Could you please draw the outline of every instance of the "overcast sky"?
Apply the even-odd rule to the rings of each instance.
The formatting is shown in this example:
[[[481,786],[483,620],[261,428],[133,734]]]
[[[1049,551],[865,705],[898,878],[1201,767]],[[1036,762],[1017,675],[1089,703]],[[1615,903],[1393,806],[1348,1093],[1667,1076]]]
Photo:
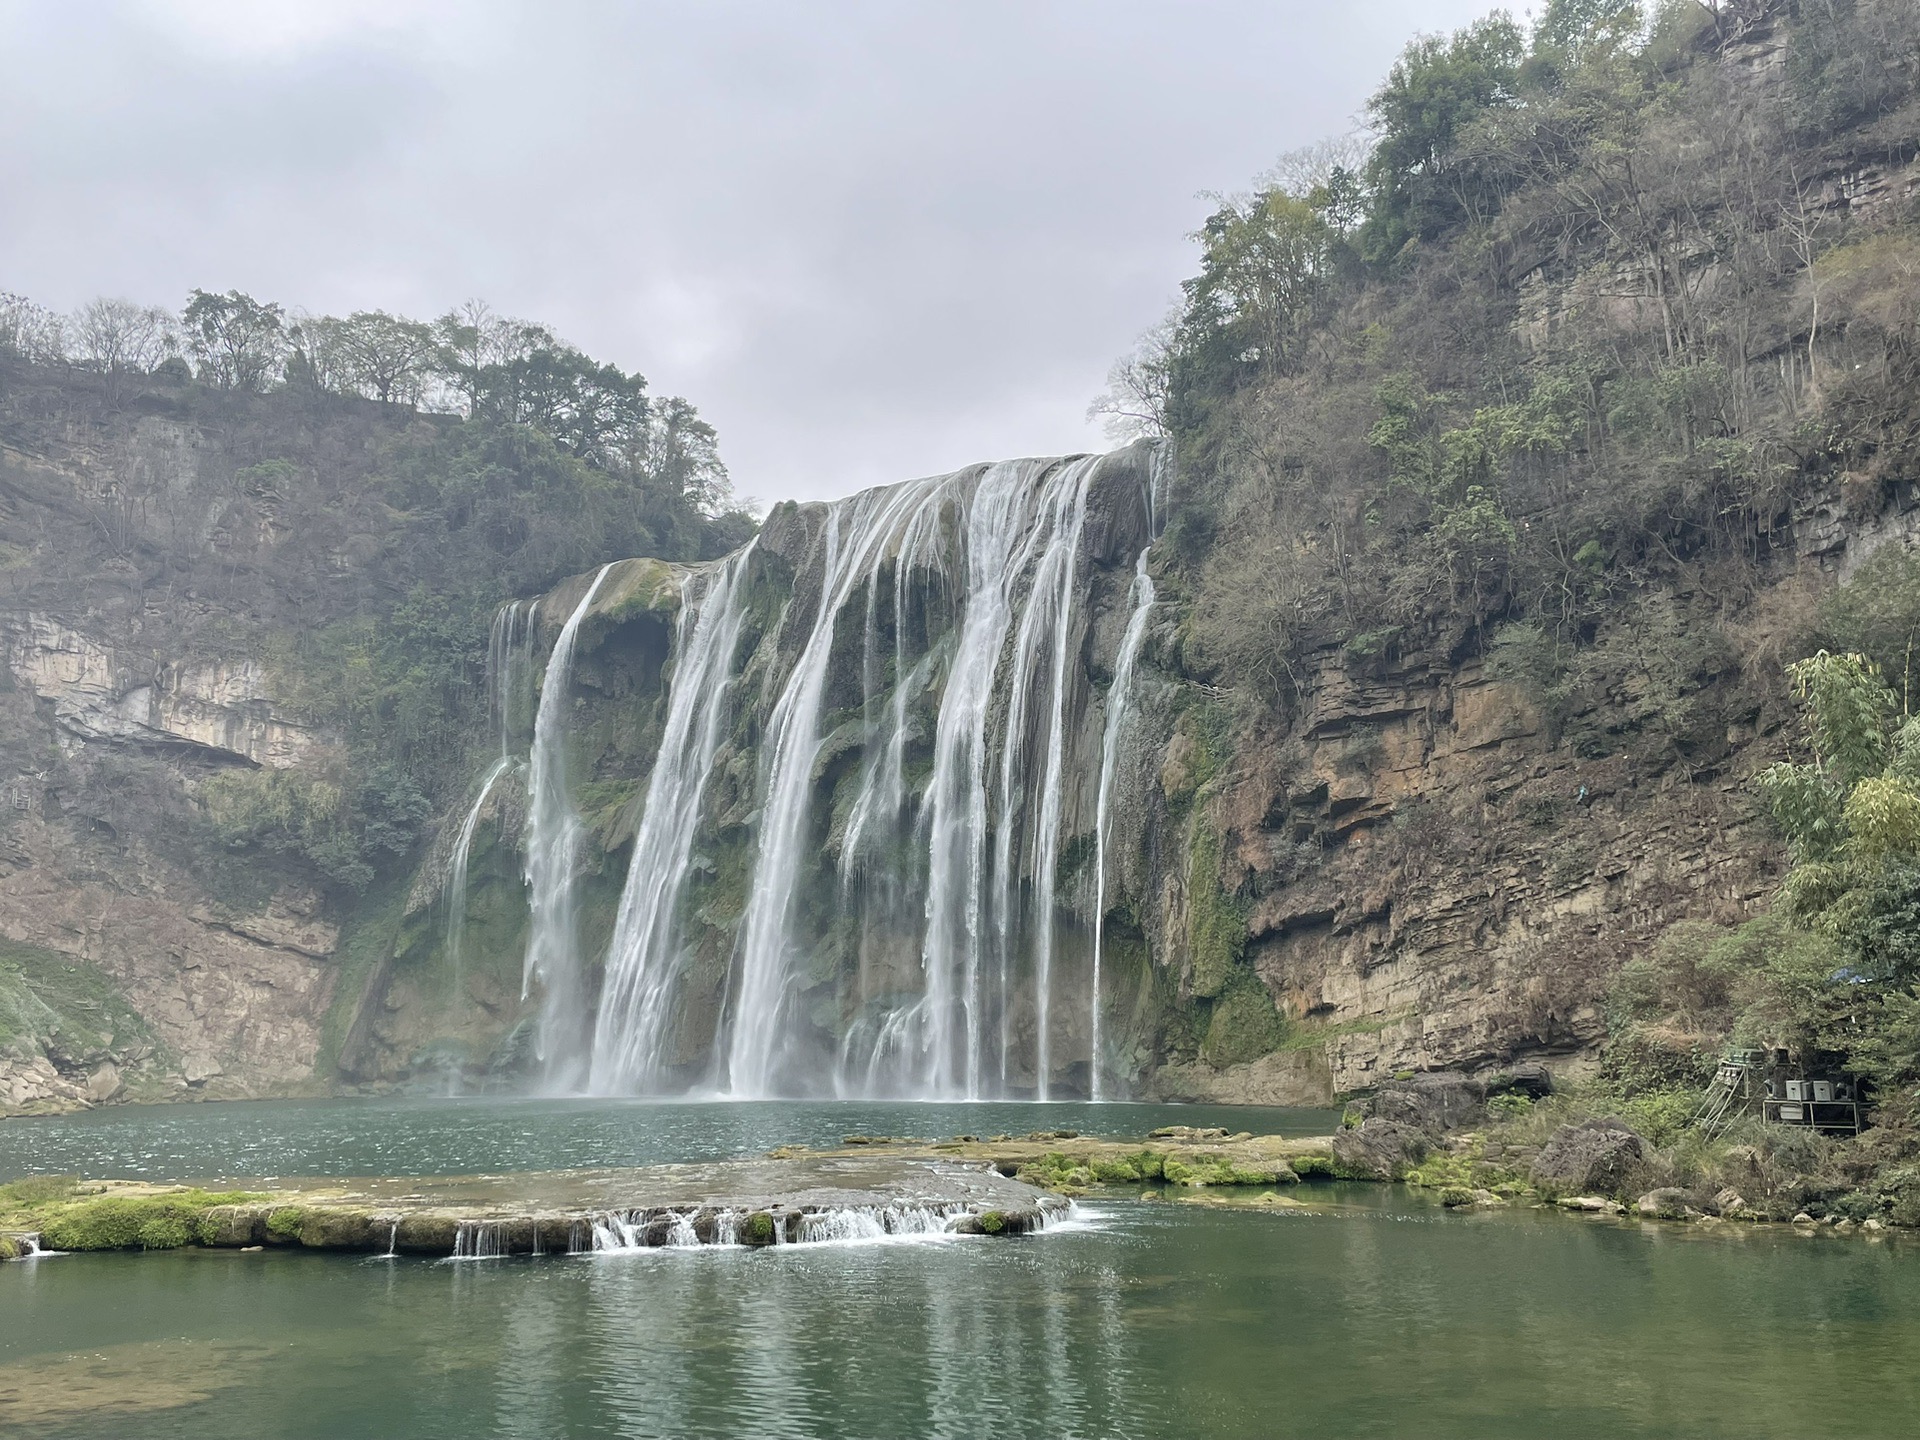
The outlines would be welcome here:
[[[1097,448],[1102,434],[1084,415],[1113,358],[1165,312],[1194,263],[1189,234],[1208,209],[1198,192],[1240,189],[1284,152],[1351,129],[1364,99],[1414,32],[1453,28],[1491,7],[1480,0],[816,0],[808,3],[610,0],[0,0],[0,286],[63,310],[103,292],[179,307],[189,288],[238,289],[320,313],[375,307],[426,318],[475,295],[690,398],[716,426],[738,489],[761,500],[825,496],[991,457]]]

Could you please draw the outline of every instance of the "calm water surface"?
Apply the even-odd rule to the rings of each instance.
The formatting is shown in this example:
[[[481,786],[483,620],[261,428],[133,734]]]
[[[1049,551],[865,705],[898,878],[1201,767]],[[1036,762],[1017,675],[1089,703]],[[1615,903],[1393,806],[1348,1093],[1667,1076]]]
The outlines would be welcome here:
[[[1025,1238],[460,1263],[236,1252],[60,1257],[0,1266],[0,1435],[261,1440],[261,1437],[1910,1437],[1920,1414],[1920,1245],[1797,1234],[1620,1224],[1527,1210],[1452,1215],[1406,1191],[1366,1186],[1301,1186],[1312,1212],[1100,1198],[1061,1231]],[[564,1111],[526,1110],[505,1157],[600,1159]],[[1039,1128],[1026,1122],[894,1123],[899,1109],[828,1108],[809,1122],[835,1135],[856,1130]],[[676,1116],[724,1154],[783,1138],[744,1115]],[[213,1132],[177,1133],[140,1153],[198,1169]],[[306,1114],[317,1107],[211,1106],[201,1116]],[[457,1135],[442,1150],[469,1166],[479,1141]],[[316,1108],[421,1120],[410,1108]]]
[[[0,1181],[35,1173],[72,1173],[94,1178],[452,1174],[725,1159],[759,1155],[781,1144],[834,1145],[850,1133],[934,1138],[1069,1129],[1097,1136],[1137,1137],[1160,1125],[1181,1124],[1290,1135],[1328,1134],[1338,1125],[1338,1110],[1113,1103],[702,1102],[476,1099],[363,1099],[108,1107],[75,1115],[0,1121]]]

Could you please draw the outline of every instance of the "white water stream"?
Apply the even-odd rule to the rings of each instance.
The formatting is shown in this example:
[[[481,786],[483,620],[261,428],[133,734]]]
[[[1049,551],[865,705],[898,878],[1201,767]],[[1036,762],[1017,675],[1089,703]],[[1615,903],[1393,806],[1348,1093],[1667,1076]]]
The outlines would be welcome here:
[[[1107,852],[1110,839],[1115,778],[1133,690],[1133,674],[1156,593],[1147,568],[1150,550],[1143,549],[1137,561],[1132,594],[1132,610],[1117,656],[1112,683],[1108,693],[1095,824],[1095,901],[1092,944],[1092,980],[1090,988],[1090,1099],[1103,1099],[1102,1003],[1102,967],[1107,888]]]
[[[740,595],[752,545],[714,567],[702,588],[689,581],[677,620],[668,714],[662,741],[654,763],[606,963],[606,974],[596,1019],[587,1089],[594,1094],[644,1093],[657,1089],[677,985],[687,959],[678,919],[681,899],[691,866],[702,801],[729,714],[727,700],[744,613]]]
[[[574,893],[582,826],[569,794],[566,758],[566,713],[571,695],[571,667],[578,629],[611,568],[603,565],[560,630],[544,672],[529,761],[525,877],[529,892],[530,930],[523,963],[523,999],[539,988],[540,1004],[534,1052],[548,1086],[559,1090],[576,1089],[584,1078],[587,1025],[585,988],[579,956]]]

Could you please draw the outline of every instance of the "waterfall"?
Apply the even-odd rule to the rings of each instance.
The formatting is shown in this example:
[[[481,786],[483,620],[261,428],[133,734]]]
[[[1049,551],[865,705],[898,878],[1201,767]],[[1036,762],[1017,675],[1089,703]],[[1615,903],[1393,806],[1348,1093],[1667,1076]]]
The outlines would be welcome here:
[[[678,923],[679,901],[688,879],[701,813],[701,803],[726,726],[727,697],[744,614],[740,592],[753,547],[749,546],[717,565],[698,594],[691,580],[684,590],[673,647],[676,659],[663,738],[653,766],[607,958],[606,976],[594,1031],[589,1090],[599,1095],[655,1089],[662,1079],[659,1062],[685,957]]]
[[[578,1080],[586,1037],[585,998],[580,969],[573,895],[582,827],[568,792],[566,757],[566,710],[570,692],[572,656],[578,630],[610,568],[602,566],[561,629],[546,666],[537,709],[529,765],[525,876],[529,892],[530,928],[523,966],[523,1000],[538,984],[541,994],[535,1052],[550,1085],[568,1089]]]
[[[686,574],[660,668],[661,737],[646,783],[594,1013],[577,935],[573,888],[583,834],[565,776],[574,639],[608,572],[597,572],[560,631],[538,692],[528,776],[525,871],[531,910],[524,988],[540,997],[536,1050],[548,1087],[614,1095],[684,1091],[696,1072],[735,1098],[802,1095],[1047,1098],[1092,1038],[1091,1089],[1103,1090],[1099,984],[1111,833],[1136,665],[1154,592],[1139,545],[1153,534],[1167,480],[1162,455],[1142,448],[1110,455],[986,464],[777,513],[748,548]],[[1090,723],[1092,596],[1129,606],[1100,730]],[[1060,911],[1061,888],[1090,859],[1096,915],[1090,936]],[[495,673],[532,672],[511,638],[533,613],[510,607],[496,631]],[[501,758],[485,777],[455,846],[463,860],[487,794],[513,764],[505,726]]]
[[[1089,993],[1090,1017],[1090,1098],[1097,1101],[1102,1098],[1101,982],[1107,885],[1107,850],[1111,827],[1112,796],[1121,740],[1131,698],[1133,672],[1156,593],[1147,569],[1149,550],[1143,549],[1138,558],[1132,590],[1132,608],[1117,656],[1106,707],[1095,823],[1095,899],[1092,940],[1092,975]]]
[[[831,507],[827,518],[820,602],[804,647],[774,707],[764,741],[765,797],[757,862],[742,931],[736,1005],[725,1070],[729,1092],[742,1097],[771,1096],[781,1075],[789,1036],[785,1021],[793,993],[789,980],[794,956],[789,923],[805,856],[812,773],[820,741],[819,722],[838,615],[863,584],[877,583],[879,565],[907,532],[921,530],[930,506],[937,511],[948,476],[862,493]]]
[[[513,765],[511,716],[531,642],[531,607],[515,600],[497,611],[490,631],[487,674],[491,709],[499,744],[499,754],[484,776],[457,835],[450,859],[446,890],[448,909],[446,948],[452,976],[451,992],[456,1005],[462,992],[464,938],[469,860],[473,839],[483,808],[494,786]]]

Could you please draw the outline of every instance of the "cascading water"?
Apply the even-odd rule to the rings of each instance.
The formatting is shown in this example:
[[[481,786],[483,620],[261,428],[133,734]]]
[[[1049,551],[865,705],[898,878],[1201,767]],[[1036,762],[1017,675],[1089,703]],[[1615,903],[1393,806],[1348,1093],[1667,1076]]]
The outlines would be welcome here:
[[[661,1081],[660,1058],[685,957],[677,914],[692,862],[701,804],[725,728],[733,662],[743,622],[741,586],[753,550],[751,545],[716,566],[700,594],[690,583],[684,592],[673,645],[677,658],[663,738],[654,763],[608,955],[605,979],[595,1025],[588,1089],[595,1094],[616,1094],[655,1089]]]
[[[593,977],[578,955],[572,892],[582,828],[567,797],[564,752],[574,639],[607,574],[596,575],[559,633],[540,691],[529,770],[526,872],[532,907],[526,985],[542,994],[539,1047],[548,1086],[612,1094],[667,1093],[706,1083],[736,1097],[821,1094],[966,1098],[1049,1094],[1090,1057],[1086,1086],[1102,1090],[1100,1005],[1087,1002],[1087,935],[1059,905],[1095,908],[1091,961],[1097,975],[1123,735],[1152,589],[1142,552],[1159,506],[1165,466],[1147,451],[979,466],[771,516],[759,540],[727,560],[683,574],[664,659],[646,660],[664,693],[659,744],[646,786],[592,1022],[586,1018]],[[1129,607],[1102,722],[1090,723],[1092,651],[1105,614]],[[1092,884],[1069,880],[1091,860]]]
[[[452,994],[457,1004],[463,988],[463,953],[469,863],[473,839],[486,803],[495,785],[515,764],[512,752],[512,711],[529,658],[532,607],[516,600],[498,610],[491,628],[488,661],[489,690],[499,744],[499,755],[485,774],[460,828],[451,854],[446,889],[448,908],[446,947],[452,978]]]
[[[1102,967],[1107,887],[1107,849],[1110,839],[1114,785],[1133,686],[1134,670],[1156,595],[1147,567],[1150,550],[1142,549],[1137,562],[1132,593],[1132,608],[1117,657],[1107,701],[1095,822],[1095,904],[1092,925],[1092,978],[1090,988],[1090,1099],[1102,1100]]]
[[[523,965],[523,999],[539,987],[541,996],[534,1053],[551,1088],[574,1089],[582,1078],[587,1031],[585,990],[579,961],[574,889],[582,828],[568,791],[565,712],[570,692],[573,653],[578,630],[612,566],[602,566],[558,633],[543,676],[529,761],[525,877],[529,893],[530,929]]]

